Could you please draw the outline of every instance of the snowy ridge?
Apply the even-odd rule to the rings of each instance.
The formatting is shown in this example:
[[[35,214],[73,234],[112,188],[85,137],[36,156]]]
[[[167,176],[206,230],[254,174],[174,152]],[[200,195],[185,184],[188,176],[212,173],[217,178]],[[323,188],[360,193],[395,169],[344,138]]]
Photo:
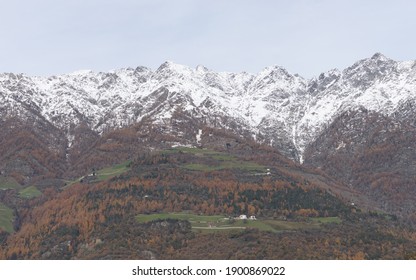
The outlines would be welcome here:
[[[293,158],[300,160],[304,150],[335,117],[347,110],[362,107],[387,115],[394,116],[404,106],[415,103],[416,85],[416,61],[397,62],[377,53],[373,57],[361,60],[343,71],[331,70],[309,81],[278,66],[267,67],[258,74],[217,72],[208,69],[201,65],[194,68],[165,61],[156,71],[143,67],[119,69],[107,73],[84,70],[64,75],[45,77],[30,77],[22,74],[0,73],[0,113],[4,118],[10,115],[29,116],[28,111],[34,111],[59,128],[66,129],[71,125],[83,122],[96,131],[101,132],[108,127],[119,127],[139,121],[145,116],[156,122],[166,123],[179,108],[196,117],[207,119],[207,124],[214,124],[210,120],[215,116],[219,116],[239,124],[244,129],[252,131],[254,138],[277,147]]]
[[[305,113],[298,123],[298,133],[303,134],[310,134],[312,137],[299,137],[300,148],[303,148],[314,138],[319,134],[322,129],[322,125],[331,123],[334,118],[345,111],[362,107],[393,117],[403,102],[405,103],[416,98],[416,61],[397,62],[387,58],[381,54],[377,53],[372,58],[361,60],[343,71],[333,70],[322,74],[317,78],[310,80],[309,91],[311,95],[309,103],[305,108]]]

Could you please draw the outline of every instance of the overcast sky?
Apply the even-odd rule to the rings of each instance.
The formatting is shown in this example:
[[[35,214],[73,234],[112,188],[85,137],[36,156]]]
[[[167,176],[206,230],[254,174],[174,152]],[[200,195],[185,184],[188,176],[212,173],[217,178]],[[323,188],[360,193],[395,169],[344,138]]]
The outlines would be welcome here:
[[[389,1],[380,0],[376,1],[354,0],[343,1],[329,0],[199,0],[0,0],[0,72],[13,72],[34,75],[49,75],[66,73],[81,69],[100,71],[143,65],[155,69],[166,60],[194,67],[201,64],[215,71],[249,72],[257,73],[267,66],[278,65],[308,78],[333,68],[343,69],[360,59],[372,56],[376,51],[396,60],[416,60],[416,1],[395,0]]]

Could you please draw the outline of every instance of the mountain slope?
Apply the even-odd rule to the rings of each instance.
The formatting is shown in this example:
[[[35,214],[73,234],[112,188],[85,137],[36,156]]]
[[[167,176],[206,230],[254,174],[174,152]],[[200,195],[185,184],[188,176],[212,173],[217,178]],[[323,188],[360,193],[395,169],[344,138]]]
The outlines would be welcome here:
[[[218,73],[201,66],[194,68],[167,62],[154,71],[144,67],[121,69],[105,73],[85,71],[50,77],[31,77],[20,74],[0,74],[0,201],[10,212],[2,218],[7,221],[7,232],[0,230],[0,258],[164,258],[179,258],[181,253],[199,258],[288,258],[414,258],[415,239],[414,230],[416,197],[416,127],[416,62],[396,62],[379,53],[341,71],[331,70],[309,81],[278,66],[267,67],[258,74],[240,73]],[[244,228],[239,232],[206,236],[195,231],[189,221],[154,221],[144,225],[137,222],[137,214],[183,211],[193,214],[235,216],[245,213],[266,220],[279,234]],[[29,188],[37,190],[38,197],[23,197],[20,192]],[[211,255],[197,255],[201,250]],[[320,221],[333,221],[326,226]],[[273,244],[283,244],[275,250]],[[206,248],[214,240],[218,243]],[[225,244],[232,250],[223,250]]]
[[[351,192],[364,194],[364,201],[370,198],[375,204],[370,207],[398,213],[413,211],[414,196],[405,197],[407,193],[414,193],[413,145],[412,140],[416,116],[416,61],[397,62],[378,53],[370,58],[360,60],[342,71],[331,70],[312,79],[307,80],[278,66],[268,67],[256,74],[214,72],[202,66],[192,68],[166,61],[156,71],[145,67],[120,69],[106,73],[87,71],[48,77],[30,77],[22,74],[0,73],[0,139],[1,175],[26,186],[36,183],[43,186],[55,186],[57,181],[41,182],[50,179],[74,180],[96,168],[100,168],[130,159],[139,152],[156,149],[164,149],[179,145],[208,147],[221,150],[243,146],[239,153],[249,154],[257,144],[269,146],[288,158],[301,163],[305,160],[309,167],[317,168],[352,188]],[[352,148],[346,153],[342,146],[349,142]],[[381,156],[385,151],[390,157]],[[379,189],[380,182],[385,185]]]
[[[300,136],[301,147],[305,147],[319,135],[325,124],[329,124],[338,116],[348,110],[363,107],[387,116],[401,115],[402,118],[412,117],[400,114],[404,105],[415,100],[416,88],[416,61],[397,62],[387,58],[381,54],[377,53],[372,58],[361,60],[341,72],[337,70],[333,70],[322,74],[317,78],[312,79],[309,83],[308,93],[313,96],[305,108],[305,113],[298,125],[298,132],[304,134],[309,134],[309,137],[303,139]]]
[[[399,122],[375,112],[362,109],[360,110],[348,111],[339,116],[307,149],[305,153],[305,165],[317,167],[324,171],[333,178],[338,179],[369,198],[384,211],[407,217],[414,215],[415,208],[416,190],[415,186],[416,176],[416,128]]]
[[[59,192],[46,192],[42,198],[28,201],[19,212],[19,229],[4,238],[0,247],[0,258],[15,259],[161,259],[196,258],[215,259],[219,258],[296,259],[349,259],[355,257],[374,259],[409,258],[414,251],[416,244],[409,227],[392,220],[390,216],[363,213],[330,191],[339,188],[330,179],[307,172],[284,158],[269,147],[259,147],[250,154],[243,145],[223,152],[208,149],[180,147],[138,154],[125,173],[105,181],[93,183],[75,183]],[[240,221],[229,217],[237,217],[242,214],[258,216],[258,220]],[[193,220],[176,220],[175,216],[191,216],[206,219],[204,223]],[[214,240],[223,245],[204,247],[200,243],[209,244]],[[147,222],[140,222],[137,215],[146,218]],[[321,178],[321,182],[314,181],[313,176]],[[217,228],[216,223],[221,223],[225,227]],[[245,154],[240,156],[240,148]]]

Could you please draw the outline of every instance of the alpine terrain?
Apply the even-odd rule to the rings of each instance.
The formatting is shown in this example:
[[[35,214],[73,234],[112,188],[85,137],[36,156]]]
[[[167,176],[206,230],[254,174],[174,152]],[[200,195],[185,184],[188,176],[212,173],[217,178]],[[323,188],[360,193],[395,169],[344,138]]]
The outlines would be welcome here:
[[[416,245],[415,226],[416,220],[416,61],[395,61],[377,52],[370,58],[363,59],[343,70],[333,69],[311,79],[306,79],[279,66],[268,67],[256,74],[216,72],[201,66],[193,68],[165,61],[156,71],[142,66],[97,73],[85,70],[57,76],[41,77],[12,73],[0,73],[0,257],[45,259],[80,258],[192,258],[319,258],[330,259],[370,258],[414,258]]]

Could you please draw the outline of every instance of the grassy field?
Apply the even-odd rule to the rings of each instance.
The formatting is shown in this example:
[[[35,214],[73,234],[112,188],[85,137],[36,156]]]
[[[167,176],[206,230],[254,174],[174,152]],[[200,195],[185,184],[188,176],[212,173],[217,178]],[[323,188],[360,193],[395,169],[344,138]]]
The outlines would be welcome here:
[[[198,215],[187,213],[159,213],[147,215],[143,214],[136,216],[136,218],[139,223],[143,223],[161,219],[170,219],[187,220],[191,223],[193,231],[207,232],[229,230],[242,230],[248,228],[255,228],[264,231],[278,232],[285,231],[305,230],[310,229],[319,229],[323,223],[340,223],[341,221],[338,217],[318,218],[314,218],[304,222],[299,222],[267,219],[249,220],[230,220],[224,216],[215,215],[215,216]]]
[[[8,208],[8,207],[1,203],[0,204],[0,228],[6,231],[7,232],[11,233],[14,231],[13,228],[13,221],[14,217],[12,209]]]
[[[199,223],[218,222],[224,219],[224,216],[216,215],[212,216],[194,215],[196,214],[186,213],[159,213],[155,214],[151,214],[149,215],[143,214],[136,217],[138,222],[143,223],[155,220],[162,219],[170,219],[187,220],[191,222],[192,223]]]
[[[213,151],[213,150],[197,148],[185,147],[174,147],[176,148],[167,149],[163,151],[163,153],[168,154],[181,152],[185,153],[189,153],[199,155],[218,155],[222,154],[221,152]]]
[[[157,213],[159,214],[141,215],[136,216],[136,218],[139,223],[143,223],[162,219],[169,219],[186,220],[190,222],[194,231],[214,231],[236,229],[245,229],[246,227],[236,223],[232,224],[227,220],[225,216],[215,215],[210,216],[204,215],[198,215],[187,213]]]
[[[214,151],[213,150],[196,148],[182,147],[178,147],[163,151],[163,153],[179,153],[177,152],[189,153],[201,157],[201,159],[211,159],[215,161],[215,164],[195,163],[184,164],[183,166],[185,169],[197,171],[214,171],[226,169],[238,169],[251,172],[265,172],[267,168],[266,166],[263,166],[253,162],[241,160],[234,156],[226,153]]]
[[[114,165],[110,167],[105,168],[97,171],[96,173],[97,179],[97,181],[103,181],[122,174],[126,172],[131,168],[129,167],[130,161],[127,161],[120,164]]]
[[[21,186],[14,178],[10,177],[6,177],[0,176],[0,190],[9,189],[17,189],[21,187]]]
[[[129,166],[131,161],[127,161],[120,164],[113,165],[113,166],[101,169],[96,171],[96,178],[89,182],[94,183],[104,181],[111,178],[118,176],[130,170]],[[81,181],[85,176],[81,177],[71,181],[69,180],[66,181],[66,184],[64,188],[66,188],[72,185]]]
[[[314,218],[311,218],[311,220],[322,224],[330,223],[334,223],[338,224],[342,222],[340,218],[338,217],[318,217]]]
[[[243,161],[233,160],[226,160],[228,161],[223,160],[225,161],[220,161],[218,165],[211,165],[195,163],[191,164],[185,164],[183,167],[190,170],[201,171],[213,171],[227,169],[238,169],[246,171],[255,172],[265,172],[266,168],[265,166],[262,166],[256,163]]]
[[[23,198],[28,199],[34,198],[39,196],[42,195],[42,191],[41,193],[35,186],[32,186],[28,187],[19,191],[19,197]]]

